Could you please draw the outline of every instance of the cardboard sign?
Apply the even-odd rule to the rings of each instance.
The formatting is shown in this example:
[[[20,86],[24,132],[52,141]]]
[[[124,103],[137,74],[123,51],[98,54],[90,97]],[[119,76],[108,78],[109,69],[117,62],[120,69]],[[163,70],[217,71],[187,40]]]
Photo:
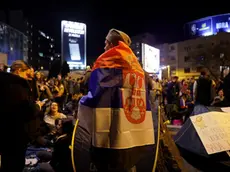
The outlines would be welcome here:
[[[197,132],[208,154],[212,154],[225,151],[229,151],[230,149],[230,113],[218,112],[213,112],[215,111],[211,112],[205,113],[202,114],[190,117],[191,120],[193,125]]]
[[[230,107],[224,107],[220,109],[224,112],[229,113],[230,113]]]

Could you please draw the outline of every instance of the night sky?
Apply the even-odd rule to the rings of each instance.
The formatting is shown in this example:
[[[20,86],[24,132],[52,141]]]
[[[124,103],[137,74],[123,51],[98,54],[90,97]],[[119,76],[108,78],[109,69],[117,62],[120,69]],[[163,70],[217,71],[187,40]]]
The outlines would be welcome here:
[[[147,1],[143,0],[139,1],[116,1],[110,0],[106,1],[92,0],[92,3],[88,0],[80,1],[73,1],[63,0],[57,3],[53,0],[40,0],[40,1],[25,3],[17,2],[17,4],[13,3],[14,7],[12,8],[20,8],[24,10],[26,16],[39,28],[53,36],[57,42],[57,49],[60,50],[60,39],[61,19],[83,22],[87,24],[87,57],[96,57],[104,51],[104,39],[109,29],[116,28],[121,30],[132,36],[145,32],[151,33],[155,35],[159,43],[179,41],[183,39],[183,27],[184,23],[203,17],[224,13],[230,13],[230,9],[226,5],[222,4],[219,8],[217,4],[214,4],[215,8],[209,8],[202,5],[198,5],[199,1],[181,1],[186,4],[176,3],[173,1],[174,4],[170,3],[170,4],[166,1]],[[12,2],[9,7],[12,7]],[[9,3],[9,1],[3,0]]]

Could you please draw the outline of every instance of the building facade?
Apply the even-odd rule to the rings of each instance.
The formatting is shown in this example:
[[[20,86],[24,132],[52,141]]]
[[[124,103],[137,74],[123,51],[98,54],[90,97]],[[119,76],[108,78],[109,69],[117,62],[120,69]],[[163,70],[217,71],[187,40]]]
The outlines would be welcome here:
[[[147,44],[151,46],[154,46],[152,45],[156,44],[156,40],[154,36],[155,35],[153,35],[149,33],[145,33],[138,35],[131,38],[132,41],[131,46],[130,46],[136,56],[141,63],[142,59],[142,43]]]
[[[27,23],[28,29],[26,32],[26,33],[28,37],[28,63],[32,65],[36,70],[45,69],[43,70],[48,70],[51,66],[52,62],[58,58],[60,61],[60,57],[55,54],[55,49],[54,40],[51,36],[44,32],[38,29],[28,22]]]
[[[2,10],[0,13],[0,21],[2,21],[0,32],[0,52],[8,54],[8,63],[11,64],[13,60],[22,59],[26,61],[36,69],[49,69],[53,60],[61,60],[60,56],[55,55],[54,44],[54,39],[49,35],[40,30],[28,21],[21,10]],[[2,24],[5,23],[6,27]],[[23,48],[23,53],[22,51]]]
[[[201,37],[171,44],[163,44],[155,46],[160,49],[161,66],[170,66],[166,69],[170,70],[170,76],[178,76],[182,78],[198,77],[202,69],[207,68],[210,74],[216,76],[220,76],[221,69],[223,65],[230,66],[230,33],[218,33],[218,34],[210,36],[205,37]],[[221,64],[222,59],[226,60]],[[163,74],[163,78],[167,76]]]
[[[0,53],[3,53],[7,55],[7,64],[10,65],[16,60],[27,60],[28,58],[28,38],[23,33],[12,27],[4,23],[0,22]]]

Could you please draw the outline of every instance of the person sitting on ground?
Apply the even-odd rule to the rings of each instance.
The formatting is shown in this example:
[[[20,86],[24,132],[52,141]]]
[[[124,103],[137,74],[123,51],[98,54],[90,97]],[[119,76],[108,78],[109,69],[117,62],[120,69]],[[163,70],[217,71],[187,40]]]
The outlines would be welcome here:
[[[50,133],[56,133],[55,122],[56,119],[61,118],[59,119],[67,118],[67,116],[62,113],[59,112],[59,108],[57,103],[56,102],[52,102],[49,110],[45,115],[44,118],[45,123],[46,123],[50,130]]]

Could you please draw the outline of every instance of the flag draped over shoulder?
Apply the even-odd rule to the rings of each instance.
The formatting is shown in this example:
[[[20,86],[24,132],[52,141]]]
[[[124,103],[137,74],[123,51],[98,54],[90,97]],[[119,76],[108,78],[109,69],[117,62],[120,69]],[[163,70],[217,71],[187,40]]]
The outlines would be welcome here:
[[[87,130],[92,135],[92,145],[97,148],[126,149],[141,146],[150,145],[154,145],[154,136],[152,114],[150,107],[148,95],[146,88],[144,72],[132,50],[125,44],[119,41],[119,45],[103,53],[96,61],[92,70],[89,82],[89,90],[88,95],[84,96],[80,101],[78,115],[79,121],[79,125]]]

